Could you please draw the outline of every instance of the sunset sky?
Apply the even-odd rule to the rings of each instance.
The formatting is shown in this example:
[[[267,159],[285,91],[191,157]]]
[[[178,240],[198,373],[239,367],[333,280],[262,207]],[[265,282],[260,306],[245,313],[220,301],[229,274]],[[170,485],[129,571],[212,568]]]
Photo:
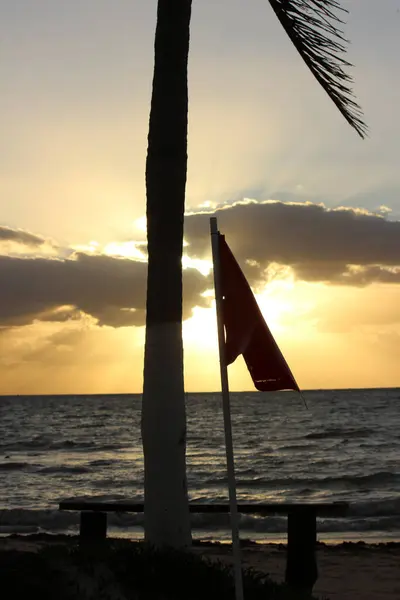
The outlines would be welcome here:
[[[253,287],[263,312],[301,388],[400,386],[400,30],[400,0],[349,0],[342,3],[351,11],[344,31],[351,41],[348,58],[354,64],[355,90],[371,132],[363,142],[347,124],[306,69],[265,0],[193,0],[190,66],[189,162],[186,223],[184,325],[186,387],[188,391],[219,390],[215,313],[213,305],[208,218],[218,207],[219,225]],[[3,0],[0,5],[1,68],[0,213],[0,394],[141,392],[142,381],[146,280],[144,175],[156,12],[156,0]],[[241,358],[229,370],[233,390],[253,389]]]

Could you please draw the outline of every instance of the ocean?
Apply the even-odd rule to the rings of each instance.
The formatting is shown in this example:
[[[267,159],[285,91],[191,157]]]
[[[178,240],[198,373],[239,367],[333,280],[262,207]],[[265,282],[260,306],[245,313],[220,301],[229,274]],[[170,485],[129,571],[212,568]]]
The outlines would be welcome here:
[[[349,501],[352,509],[346,518],[318,519],[318,536],[321,541],[334,542],[345,540],[384,541],[400,541],[400,389],[373,389],[365,390],[306,391],[308,411],[297,394],[289,392],[272,394],[250,393],[231,393],[238,499],[245,502]],[[97,395],[93,396],[48,396],[0,397],[0,534],[44,532],[53,533],[77,533],[79,515],[57,510],[58,502],[63,499],[81,498],[105,500],[143,500],[143,464],[140,431],[141,397],[137,395]],[[228,499],[221,398],[219,394],[187,394],[188,435],[187,440],[187,468],[190,500],[200,502],[222,502]],[[241,537],[261,541],[284,541],[286,529],[286,517],[242,516],[240,523]],[[193,533],[198,539],[229,540],[229,517],[225,515],[193,515]],[[109,530],[112,535],[135,538],[143,537],[143,515],[109,515]]]

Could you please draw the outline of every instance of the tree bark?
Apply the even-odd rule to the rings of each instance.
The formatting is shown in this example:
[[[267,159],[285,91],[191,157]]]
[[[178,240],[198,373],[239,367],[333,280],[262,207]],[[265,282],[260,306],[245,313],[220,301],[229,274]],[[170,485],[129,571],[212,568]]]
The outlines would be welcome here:
[[[144,455],[145,541],[155,546],[185,547],[191,544],[191,535],[186,476],[186,419],[184,385],[182,327],[182,257],[186,178],[187,173],[188,79],[188,62],[191,8],[191,0],[159,0],[155,41],[155,62],[150,116],[146,170],[148,257],[147,306],[142,417],[142,435]]]

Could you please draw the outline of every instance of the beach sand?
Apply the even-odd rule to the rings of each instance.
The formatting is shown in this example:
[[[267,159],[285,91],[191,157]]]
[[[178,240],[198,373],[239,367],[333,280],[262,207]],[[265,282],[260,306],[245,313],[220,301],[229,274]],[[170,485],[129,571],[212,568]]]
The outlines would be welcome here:
[[[371,545],[352,543],[335,545],[319,545],[317,551],[317,558],[319,573],[319,577],[314,587],[313,591],[316,596],[322,598],[326,597],[332,600],[400,600],[400,544],[383,544]],[[283,545],[260,545],[242,549],[242,558],[244,566],[269,573],[272,579],[279,582],[284,580],[286,560],[286,551]],[[203,552],[209,556],[227,562],[232,562],[231,549],[222,546],[213,548],[197,548],[195,552]]]
[[[359,543],[345,543],[336,545],[318,545],[317,554],[319,578],[314,588],[315,596],[332,600],[400,600],[400,543],[370,545]],[[272,544],[250,544],[242,549],[243,565],[267,573],[276,581],[284,581],[286,551],[284,545]],[[38,540],[36,536],[0,537],[0,551],[15,550],[23,552],[35,552],[51,543],[68,543],[68,538],[47,536]],[[193,552],[215,560],[232,563],[231,546],[224,544],[194,546]]]

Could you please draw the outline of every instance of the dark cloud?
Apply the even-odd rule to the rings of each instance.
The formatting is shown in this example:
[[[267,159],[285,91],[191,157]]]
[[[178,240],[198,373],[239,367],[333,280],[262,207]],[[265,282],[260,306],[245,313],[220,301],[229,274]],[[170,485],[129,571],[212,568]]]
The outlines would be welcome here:
[[[352,209],[326,209],[324,205],[274,202],[242,202],[219,209],[216,213],[221,231],[226,234],[229,244],[253,286],[266,281],[267,275],[265,270],[272,262],[290,266],[299,280],[357,286],[362,286],[372,283],[400,283],[400,223],[378,215]],[[144,325],[145,318],[147,263],[97,254],[76,253],[66,258],[22,257],[0,256],[0,328],[25,325],[37,320],[63,322],[79,319],[84,315],[90,315],[100,324],[114,327]],[[192,258],[210,258],[209,214],[197,213],[186,216],[185,237],[189,244],[185,251]],[[194,306],[208,304],[201,294],[212,287],[211,276],[206,278],[193,268],[184,271],[184,318],[189,317]],[[29,233],[2,227],[0,239],[17,240],[26,245],[37,246],[45,243],[44,239]]]
[[[76,308],[72,306],[62,306],[55,310],[51,310],[40,313],[40,320],[44,322],[58,322],[58,323],[75,321],[80,320],[82,315],[81,311]]]
[[[369,267],[365,267],[358,269],[349,269],[338,277],[334,282],[341,284],[347,284],[348,282],[352,285],[364,286],[373,283],[395,284],[400,283],[400,267],[396,268],[386,268],[378,266],[373,266]]]
[[[46,239],[42,237],[23,230],[17,229],[13,229],[7,226],[0,226],[0,242],[4,241],[11,242],[19,244],[33,248],[36,248],[48,243]]]
[[[374,281],[400,283],[400,271],[392,268],[400,266],[400,221],[389,220],[383,216],[353,209],[329,209],[317,204],[270,202],[259,203],[253,202],[248,203],[242,202],[216,210],[220,230],[224,233],[235,255],[253,283],[265,277],[264,270],[272,262],[291,266],[300,280],[338,283],[342,282],[351,285],[363,285]],[[185,237],[189,244],[186,250],[190,256],[203,258],[210,255],[209,226],[210,214],[188,214],[185,223]],[[246,261],[255,261],[257,268],[246,266]],[[364,267],[363,272],[352,269],[354,265]]]
[[[99,325],[108,325],[113,327],[143,325],[145,321],[147,263],[101,255],[88,255],[78,252],[72,259],[20,258],[0,256],[0,326],[16,326],[29,324],[36,320],[53,321],[65,321],[78,318],[82,312],[98,320]],[[211,284],[195,269],[187,269],[184,273],[184,317],[190,316],[191,308],[196,305],[203,305],[207,302],[200,296]]]

